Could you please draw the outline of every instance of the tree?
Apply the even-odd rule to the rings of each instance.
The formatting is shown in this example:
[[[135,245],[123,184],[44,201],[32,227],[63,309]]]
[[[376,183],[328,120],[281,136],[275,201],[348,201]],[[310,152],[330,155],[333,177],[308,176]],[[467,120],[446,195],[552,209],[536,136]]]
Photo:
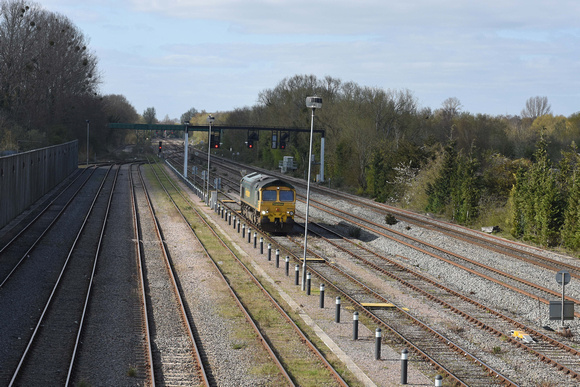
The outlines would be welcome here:
[[[136,110],[123,95],[113,94],[103,96],[102,101],[103,110],[107,118],[107,122],[112,123],[136,123],[138,120],[138,114]]]
[[[456,141],[450,140],[444,148],[443,161],[441,168],[437,177],[434,182],[427,185],[428,204],[425,210],[437,213],[442,213],[450,202],[452,190],[457,180],[457,160]]]
[[[181,115],[180,122],[183,123],[189,123],[192,117],[196,116],[199,112],[193,107]]]
[[[562,241],[565,246],[574,250],[580,249],[580,170],[578,167],[571,177],[572,185],[569,190],[567,205],[564,215],[564,223],[562,229]]]
[[[28,129],[41,127],[48,138],[57,130],[63,134],[65,139],[75,137],[75,128],[90,116],[97,96],[97,87],[100,82],[97,70],[97,61],[92,52],[88,49],[85,37],[68,18],[42,9],[39,5],[21,0],[12,1],[0,0],[0,109],[6,113],[8,117]],[[62,139],[60,134],[54,138]]]
[[[457,171],[457,178],[455,184],[451,190],[451,203],[453,207],[453,219],[462,224],[467,224],[471,221],[477,218],[479,210],[479,202],[481,194],[481,178],[478,174],[479,164],[478,160],[473,155],[472,151],[468,157],[458,154]]]
[[[460,113],[462,105],[459,99],[455,97],[450,97],[443,101],[441,110],[444,120],[450,121],[456,116]]]
[[[551,163],[547,155],[547,143],[543,136],[538,143],[534,157],[534,161],[530,168],[524,173],[520,173],[516,178],[516,184],[512,193],[512,201],[513,208],[511,221],[514,226],[512,233],[517,236],[521,236],[525,239],[547,246],[552,246],[558,243],[559,231],[563,221],[563,208],[561,200],[561,194],[558,188],[556,180],[551,168]]]
[[[551,107],[546,96],[537,96],[535,97],[530,97],[526,102],[525,107],[521,113],[522,117],[526,118],[530,118],[533,120],[543,115],[551,113]]]
[[[147,107],[143,113],[143,118],[147,124],[156,124],[158,121],[156,117],[156,111],[154,107]]]

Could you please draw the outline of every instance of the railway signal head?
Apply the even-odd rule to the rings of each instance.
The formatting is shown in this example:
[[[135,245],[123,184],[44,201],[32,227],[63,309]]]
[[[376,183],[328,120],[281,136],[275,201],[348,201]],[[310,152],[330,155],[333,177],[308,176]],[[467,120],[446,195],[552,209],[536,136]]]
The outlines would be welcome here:
[[[219,133],[212,134],[211,136],[210,147],[216,149],[220,147],[220,133],[218,132]]]
[[[158,152],[161,153],[162,151],[162,141],[159,141],[159,145]]]
[[[254,149],[254,142],[258,140],[259,139],[258,134],[257,132],[249,132],[248,135],[246,144],[248,148],[252,149],[253,147]]]
[[[284,133],[281,135],[279,148],[281,149],[285,149],[287,144],[288,136],[289,138],[289,133]]]

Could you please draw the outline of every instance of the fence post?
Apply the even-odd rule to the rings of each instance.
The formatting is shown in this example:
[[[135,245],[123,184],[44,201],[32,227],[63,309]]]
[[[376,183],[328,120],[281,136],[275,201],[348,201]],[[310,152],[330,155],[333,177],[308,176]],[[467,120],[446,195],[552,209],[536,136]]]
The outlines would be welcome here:
[[[407,378],[408,358],[408,351],[405,347],[402,351],[401,356],[401,378],[400,383],[404,385],[408,384],[407,383]]]
[[[375,335],[375,360],[379,360],[381,357],[381,340],[382,332],[381,328],[376,328]]]

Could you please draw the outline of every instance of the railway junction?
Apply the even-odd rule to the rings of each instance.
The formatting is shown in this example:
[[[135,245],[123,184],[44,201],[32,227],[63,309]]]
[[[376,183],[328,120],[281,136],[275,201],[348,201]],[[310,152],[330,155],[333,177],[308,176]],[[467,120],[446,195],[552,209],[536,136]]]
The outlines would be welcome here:
[[[236,201],[242,169],[246,174],[254,170],[219,158],[213,161],[212,175],[221,177],[222,185],[212,209],[203,201],[203,189],[180,175],[182,149],[176,142],[174,153],[167,146],[163,160],[153,156],[130,164],[94,165],[79,169],[0,230],[0,324],[0,384],[5,385],[313,385],[391,386],[396,385],[468,385],[575,386],[580,372],[576,319],[567,322],[567,330],[561,330],[560,322],[549,320],[549,302],[560,296],[554,274],[563,268],[571,273],[565,299],[574,302],[580,297],[576,259],[521,245],[318,187],[313,191],[309,225],[306,292],[301,287],[304,199],[304,181],[283,176],[297,188],[296,227],[287,235],[264,234],[240,216]],[[386,213],[396,216],[398,224],[385,224]],[[191,163],[203,165],[204,155]]]

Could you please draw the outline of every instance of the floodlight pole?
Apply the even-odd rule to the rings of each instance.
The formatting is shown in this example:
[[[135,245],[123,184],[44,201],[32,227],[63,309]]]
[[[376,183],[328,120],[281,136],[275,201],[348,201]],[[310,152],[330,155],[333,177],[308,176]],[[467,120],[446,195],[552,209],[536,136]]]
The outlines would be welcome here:
[[[311,124],[310,137],[309,150],[308,167],[307,184],[306,205],[304,240],[303,264],[302,267],[302,283],[301,287],[303,291],[305,290],[306,278],[306,265],[307,243],[308,222],[309,214],[309,204],[310,182],[311,174],[312,156],[313,134],[313,123],[315,111],[315,107],[312,107]]]

